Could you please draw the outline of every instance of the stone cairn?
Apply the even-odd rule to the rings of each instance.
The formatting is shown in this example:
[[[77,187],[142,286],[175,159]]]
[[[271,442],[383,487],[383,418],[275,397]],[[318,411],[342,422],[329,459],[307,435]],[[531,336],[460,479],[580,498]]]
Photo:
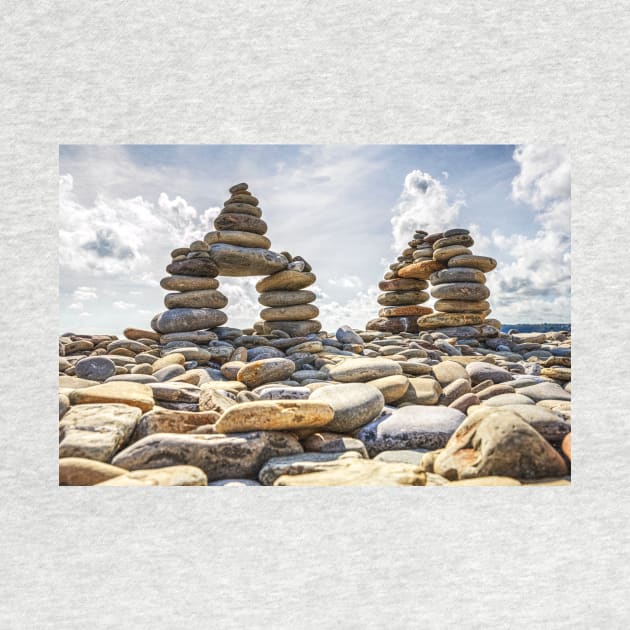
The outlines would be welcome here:
[[[417,333],[419,329],[417,323],[418,317],[433,313],[431,308],[420,305],[429,300],[430,295],[423,290],[428,289],[428,283],[426,279],[400,277],[399,272],[411,264],[421,261],[433,259],[433,246],[425,240],[426,232],[418,230],[414,234],[407,247],[398,258],[396,262],[391,264],[383,279],[379,284],[379,289],[385,292],[378,296],[377,301],[382,307],[378,312],[379,317],[368,322],[366,326],[367,330],[398,333],[403,332]]]
[[[399,273],[401,277],[428,279],[431,285],[431,296],[436,299],[434,306],[436,313],[423,315],[418,320],[419,331],[442,329],[449,333],[477,336],[496,336],[496,329],[501,327],[499,321],[486,319],[491,310],[487,299],[490,293],[485,285],[486,279],[485,274],[496,267],[496,260],[489,257],[474,255],[470,248],[475,242],[467,229],[455,228],[444,232],[426,236],[424,241],[432,246],[432,255],[430,259],[426,256],[416,258],[416,262],[401,269]],[[465,330],[452,330],[467,326]]]
[[[315,319],[319,314],[319,309],[311,303],[316,300],[316,293],[305,289],[316,281],[316,277],[312,272],[311,265],[301,257],[297,256],[293,257],[287,252],[282,252],[289,262],[286,270],[279,271],[260,280],[256,285],[256,290],[260,293],[259,302],[265,307],[260,314],[262,320],[254,325],[255,330],[261,334],[269,334],[275,331],[281,331],[291,337],[299,337],[318,332],[321,328],[321,323]]]
[[[206,343],[218,338],[213,329],[227,322],[227,315],[220,310],[226,306],[229,300],[218,289],[219,283],[216,277],[220,271],[215,262],[210,259],[207,242],[195,241],[188,247],[177,248],[171,252],[172,262],[165,268],[169,275],[160,281],[162,288],[170,291],[163,300],[167,310],[156,315],[150,325],[160,336],[160,341],[162,345],[192,342],[197,343]]]
[[[209,256],[217,265],[222,276],[266,276],[257,283],[256,288],[260,294],[259,301],[265,308],[260,313],[262,321],[254,323],[254,329],[260,334],[269,334],[273,331],[281,331],[291,336],[301,336],[319,331],[322,324],[314,319],[320,312],[312,303],[317,297],[312,291],[303,290],[317,281],[310,265],[300,256],[293,257],[287,252],[277,253],[270,250],[271,242],[265,235],[268,226],[261,218],[262,212],[255,197],[248,190],[248,184],[241,183],[229,188],[231,194],[214,223],[216,231],[208,233],[203,240],[210,245]]]

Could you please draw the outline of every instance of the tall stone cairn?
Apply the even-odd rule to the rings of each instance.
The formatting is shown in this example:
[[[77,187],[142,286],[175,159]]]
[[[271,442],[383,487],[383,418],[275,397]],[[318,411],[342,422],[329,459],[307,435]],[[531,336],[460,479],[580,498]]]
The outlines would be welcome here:
[[[160,285],[169,292],[163,300],[167,310],[156,315],[151,322],[151,327],[160,334],[160,343],[185,342],[206,343],[217,338],[213,329],[227,322],[227,317],[222,310],[228,303],[227,297],[218,290],[219,283],[216,277],[220,271],[217,266],[210,258],[206,241],[195,241],[188,247],[177,248],[171,252],[171,263],[165,268],[169,275],[161,280]]]
[[[490,292],[486,285],[485,273],[495,269],[497,262],[492,258],[473,254],[471,248],[475,242],[467,229],[455,228],[440,234],[435,234],[425,239],[432,243],[432,260],[419,263],[418,274],[421,266],[423,276],[431,268],[428,278],[431,285],[431,296],[436,299],[434,306],[436,313],[421,316],[418,320],[418,326],[421,331],[458,327],[480,327],[487,325],[500,328],[500,323],[486,318],[490,312],[489,296]],[[477,328],[477,336],[483,336],[484,330]]]
[[[378,296],[377,301],[382,307],[379,311],[377,319],[370,320],[366,325],[366,330],[373,330],[396,333],[403,332],[418,332],[417,320],[419,316],[427,315],[433,312],[431,308],[420,305],[429,300],[430,295],[423,290],[428,289],[428,283],[426,279],[418,278],[404,278],[401,273],[407,267],[421,261],[428,260],[432,261],[433,251],[432,245],[426,242],[427,232],[418,230],[414,234],[407,247],[398,258],[396,262],[391,264],[388,271],[379,285],[379,289],[384,292]]]

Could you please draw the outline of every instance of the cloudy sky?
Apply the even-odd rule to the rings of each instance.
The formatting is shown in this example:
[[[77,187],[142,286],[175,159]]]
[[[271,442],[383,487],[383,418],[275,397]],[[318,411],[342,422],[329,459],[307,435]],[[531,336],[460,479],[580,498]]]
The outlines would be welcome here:
[[[358,328],[377,315],[378,281],[418,227],[430,232],[456,227],[470,228],[476,240],[472,252],[497,258],[498,268],[487,275],[493,316],[505,323],[570,322],[570,167],[567,149],[559,146],[467,145],[438,146],[392,145],[341,146],[277,145],[108,146],[60,146],[60,332],[120,333],[127,326],[147,328],[153,315],[162,310],[164,291],[158,286],[173,247],[185,246],[213,229],[212,223],[232,185],[245,180],[260,203],[274,251],[288,251],[309,260],[318,278],[315,288],[324,328],[333,329],[344,322]],[[250,326],[260,310],[254,285],[258,278],[221,278],[220,290],[228,296],[228,325]]]

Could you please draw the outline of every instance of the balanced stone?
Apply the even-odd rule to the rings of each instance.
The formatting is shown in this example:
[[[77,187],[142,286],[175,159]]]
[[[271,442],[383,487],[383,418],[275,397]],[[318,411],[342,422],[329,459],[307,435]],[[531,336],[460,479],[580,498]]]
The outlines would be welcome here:
[[[234,213],[239,214],[246,214],[258,218],[262,217],[262,211],[259,207],[244,203],[232,202],[224,206],[219,215]]]
[[[270,250],[259,248],[242,247],[234,245],[221,243],[210,246],[210,259],[221,269],[221,275],[230,276],[242,276],[274,274],[286,268],[288,262],[285,257]]]
[[[431,294],[435,299],[469,300],[474,301],[485,300],[490,294],[489,289],[484,285],[479,283],[461,282],[455,282],[437,285],[432,289]]]
[[[482,313],[486,313],[490,311],[490,305],[488,301],[484,300],[479,301],[455,300],[440,299],[436,301],[434,306],[436,311],[450,313],[458,313],[467,312],[474,313],[478,312]]]
[[[394,306],[381,308],[378,313],[379,317],[384,318],[407,316],[414,316],[418,317],[424,315],[430,314],[434,311],[429,307],[418,305],[412,305],[408,306]]]
[[[277,291],[270,291],[260,294],[258,298],[259,303],[265,306],[272,307],[281,307],[305,304],[312,302],[316,299],[316,294],[311,291],[306,290],[288,291],[279,290]]]
[[[256,248],[269,249],[271,245],[270,241],[266,236],[246,231],[227,230],[223,231],[213,231],[205,235],[204,239],[207,244],[212,245],[220,243],[229,244],[244,247],[251,247]]]
[[[208,258],[193,258],[170,263],[166,268],[167,273],[174,275],[184,275],[208,277],[216,277],[219,272],[217,265],[214,261]]]
[[[236,433],[254,430],[293,430],[307,428],[320,428],[330,423],[334,415],[333,408],[325,402],[310,400],[263,400],[235,405],[224,412],[215,425],[216,431],[220,433]]]
[[[486,280],[484,273],[477,269],[466,267],[452,267],[432,273],[429,279],[432,285],[437,285],[447,283],[463,282],[468,283],[480,283],[485,284]]]
[[[232,195],[228,200],[224,202],[224,205],[228,205],[232,203],[241,203],[248,204],[254,206],[258,206],[259,200],[250,193],[245,192],[241,192]]]
[[[415,263],[408,265],[401,269],[398,273],[401,278],[407,278],[428,279],[432,273],[444,268],[443,264],[437,261],[431,260],[424,261]]]
[[[160,286],[164,289],[170,291],[187,291],[206,290],[217,289],[220,283],[214,278],[197,276],[175,275],[163,278],[160,282]]]
[[[267,231],[267,224],[261,219],[245,214],[228,213],[221,214],[215,219],[214,224],[216,230],[229,230],[249,232],[260,235],[264,235]]]
[[[256,290],[261,293],[278,290],[297,290],[305,288],[311,285],[316,281],[316,277],[313,273],[305,272],[301,272],[289,270],[280,271],[258,281],[255,286]]]
[[[226,306],[228,302],[227,296],[216,290],[210,289],[204,290],[187,291],[180,293],[170,293],[165,296],[164,301],[165,305],[168,309],[181,308],[207,308],[220,309]]]
[[[260,315],[263,320],[268,321],[299,321],[311,319],[319,315],[319,310],[316,306],[309,304],[300,304],[291,306],[266,308],[261,310]]]
[[[473,255],[462,255],[460,256],[456,256],[448,260],[448,267],[470,267],[475,268],[483,272],[487,272],[491,271],[496,267],[497,263],[495,259],[489,257]]]
[[[443,247],[439,249],[434,249],[433,254],[433,259],[440,262],[444,263],[450,259],[456,256],[467,255],[471,255],[472,251],[465,247],[458,245],[452,245],[447,247]]]
[[[424,329],[433,329],[445,327],[459,327],[483,324],[484,318],[484,314],[478,313],[438,313],[423,316],[418,319],[419,326]]]
[[[245,191],[248,189],[248,185],[245,181],[241,183],[237,184],[229,188],[229,192],[232,194],[235,194],[241,191]]]
[[[458,245],[456,246],[470,247],[474,245],[474,241],[472,237],[468,234],[450,234],[449,236],[445,236],[441,239],[438,240],[433,243],[433,251],[446,247],[453,246]]]
[[[378,285],[380,290],[385,291],[420,291],[429,287],[427,280],[414,279],[395,278],[390,280],[382,280]]]
[[[425,302],[430,298],[429,294],[423,291],[399,291],[395,292],[382,293],[378,296],[377,301],[380,304],[384,306],[397,306],[414,305]]]
[[[379,415],[384,405],[384,397],[378,388],[366,383],[349,383],[347,384],[326,386],[317,389],[310,396],[309,401],[317,401],[329,404],[334,411],[334,417],[326,426],[326,430],[341,433],[347,433],[367,423]]]
[[[282,331],[292,337],[298,337],[317,332],[321,329],[321,323],[317,320],[304,320],[300,321],[264,321],[262,325],[262,330],[263,334],[270,334],[275,330]]]
[[[177,308],[165,311],[155,316],[151,323],[152,328],[158,332],[163,333],[168,333],[201,330],[220,326],[227,321],[227,316],[221,311],[210,308]]]

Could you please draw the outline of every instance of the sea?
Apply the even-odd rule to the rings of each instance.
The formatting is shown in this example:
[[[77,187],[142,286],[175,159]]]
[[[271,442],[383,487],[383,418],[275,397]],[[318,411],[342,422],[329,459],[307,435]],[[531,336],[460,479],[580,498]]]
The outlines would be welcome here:
[[[511,330],[514,330],[521,333],[532,332],[548,332],[567,331],[571,332],[571,323],[540,323],[536,324],[503,324],[500,331],[506,333]]]

